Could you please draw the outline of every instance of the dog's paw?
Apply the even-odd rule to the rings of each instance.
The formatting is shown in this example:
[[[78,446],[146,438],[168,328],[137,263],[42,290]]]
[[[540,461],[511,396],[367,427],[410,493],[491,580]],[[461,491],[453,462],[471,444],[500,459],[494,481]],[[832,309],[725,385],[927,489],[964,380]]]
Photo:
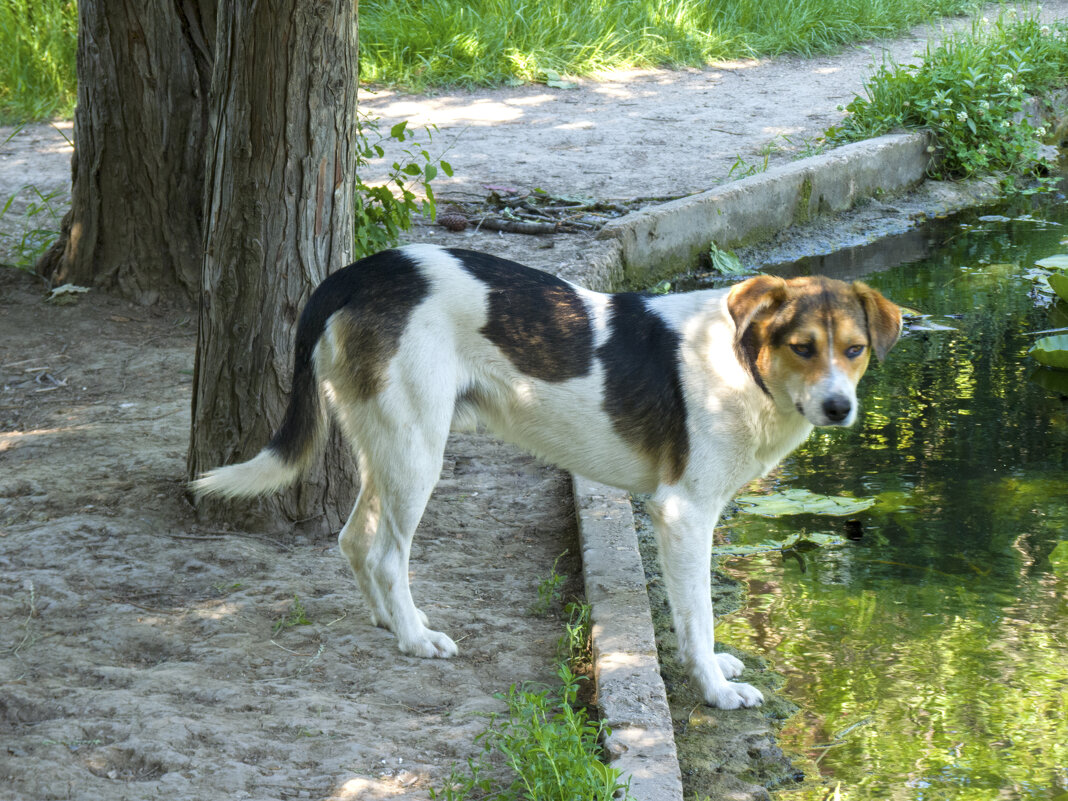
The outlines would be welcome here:
[[[729,679],[741,674],[745,667],[743,663],[738,659],[730,654],[721,652],[714,654],[725,677]]]
[[[458,649],[454,641],[443,633],[424,628],[420,635],[410,638],[402,638],[399,643],[400,650],[406,654],[426,658],[449,658],[457,654]]]
[[[764,699],[762,693],[751,685],[739,682],[725,682],[704,691],[705,702],[711,706],[726,710],[736,709],[742,707],[753,707],[761,705]]]

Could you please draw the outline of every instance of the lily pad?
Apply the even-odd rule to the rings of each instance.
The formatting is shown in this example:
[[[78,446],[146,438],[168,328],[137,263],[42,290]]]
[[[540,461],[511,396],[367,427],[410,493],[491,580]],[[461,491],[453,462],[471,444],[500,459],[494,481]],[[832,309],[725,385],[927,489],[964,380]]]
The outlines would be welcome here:
[[[1060,575],[1068,575],[1068,541],[1060,541],[1054,548],[1048,558],[1053,567],[1054,572]]]
[[[1062,299],[1068,301],[1068,275],[1060,273],[1048,275],[1047,280],[1049,285],[1057,294]]]
[[[1030,356],[1044,366],[1068,370],[1068,335],[1063,334],[1059,335],[1043,337],[1036,342],[1029,352]]]
[[[778,517],[797,514],[817,514],[837,516],[851,515],[867,509],[875,503],[874,498],[856,498],[845,496],[832,496],[817,494],[804,489],[788,489],[766,495],[751,495],[739,496],[736,500],[743,511],[767,517]]]
[[[1057,254],[1039,260],[1035,262],[1037,266],[1054,269],[1064,269],[1068,268],[1068,254]]]

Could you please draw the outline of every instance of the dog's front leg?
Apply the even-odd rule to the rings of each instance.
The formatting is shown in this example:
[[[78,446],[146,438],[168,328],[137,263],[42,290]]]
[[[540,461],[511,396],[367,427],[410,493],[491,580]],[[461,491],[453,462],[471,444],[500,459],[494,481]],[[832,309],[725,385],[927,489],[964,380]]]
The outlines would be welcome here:
[[[760,691],[750,685],[727,680],[743,671],[743,664],[730,654],[714,652],[713,611],[711,597],[711,553],[714,527],[724,504],[695,504],[685,494],[673,490],[657,494],[647,506],[653,518],[663,575],[672,611],[680,658],[684,661],[708,704],[724,709],[758,706],[764,700]]]

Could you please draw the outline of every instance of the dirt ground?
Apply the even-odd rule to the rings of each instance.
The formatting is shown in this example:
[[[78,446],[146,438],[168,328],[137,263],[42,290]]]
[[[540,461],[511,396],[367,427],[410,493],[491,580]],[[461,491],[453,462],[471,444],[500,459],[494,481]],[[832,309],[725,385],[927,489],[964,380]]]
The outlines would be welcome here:
[[[45,288],[26,272],[2,267],[0,282],[0,799],[421,799],[459,762],[476,753],[486,713],[505,708],[494,696],[516,682],[550,680],[561,623],[528,612],[557,554],[576,550],[567,476],[485,438],[455,437],[413,550],[412,581],[418,603],[462,649],[453,661],[401,657],[388,633],[372,627],[335,543],[331,538],[271,537],[198,525],[183,490],[196,312],[180,306],[140,308],[92,291],[68,307],[44,303]],[[835,120],[887,49],[901,60],[922,48],[924,31],[891,43],[869,43],[828,57],[728,64],[700,70],[617,73],[566,91],[537,86],[413,97],[390,91],[366,92],[360,102],[388,125],[403,118],[435,124],[457,176],[437,181],[439,196],[471,199],[497,185],[614,200],[674,196],[722,183],[739,156],[748,164],[776,163],[804,152],[808,141]],[[26,220],[35,187],[60,211],[69,188],[69,125],[0,129],[0,205],[18,192],[0,227],[6,234],[48,222],[41,215]],[[420,224],[411,237],[487,250],[553,271],[574,263],[589,235],[538,237],[483,232],[454,234]],[[1068,17],[1068,0],[1046,3],[1043,16]],[[11,238],[5,238],[0,262],[12,261]],[[308,623],[294,623],[297,601]],[[577,577],[573,558],[560,568]]]

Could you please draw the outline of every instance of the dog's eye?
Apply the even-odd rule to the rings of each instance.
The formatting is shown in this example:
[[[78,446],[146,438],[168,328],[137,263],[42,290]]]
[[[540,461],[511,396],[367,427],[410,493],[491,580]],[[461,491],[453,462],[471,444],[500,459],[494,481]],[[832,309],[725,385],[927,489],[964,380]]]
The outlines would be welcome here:
[[[845,354],[848,358],[853,359],[858,358],[865,350],[865,345],[853,345],[845,350]]]
[[[810,358],[815,354],[815,349],[813,345],[808,343],[802,344],[790,344],[791,350],[800,357],[806,359]]]

